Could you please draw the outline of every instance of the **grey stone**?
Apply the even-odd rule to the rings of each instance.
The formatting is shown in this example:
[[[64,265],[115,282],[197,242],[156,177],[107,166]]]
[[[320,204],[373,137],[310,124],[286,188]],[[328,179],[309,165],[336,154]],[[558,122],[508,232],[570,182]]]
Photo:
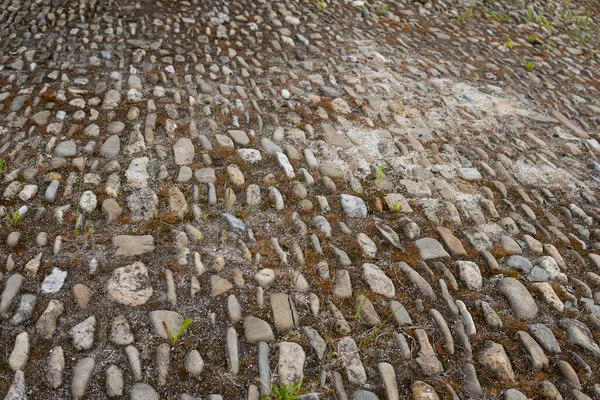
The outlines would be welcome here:
[[[111,300],[129,306],[138,306],[146,303],[153,293],[153,289],[151,285],[146,266],[141,262],[136,262],[125,267],[117,268],[113,271],[112,275],[107,284],[107,297]]]
[[[4,292],[3,290],[0,300],[0,313],[5,313],[9,308],[13,300],[18,293],[25,278],[20,274],[12,274],[6,281]]]
[[[273,314],[274,325],[278,331],[284,331],[298,326],[299,322],[298,315],[293,301],[286,293],[272,293],[270,297],[271,306]]]
[[[95,360],[91,357],[80,359],[77,363],[74,370],[72,383],[71,388],[71,393],[73,398],[77,399],[83,397],[86,391],[90,377],[91,377],[95,366]]]
[[[58,144],[54,149],[54,155],[57,157],[71,157],[76,155],[77,153],[77,147],[75,141],[71,140],[67,141],[65,141]]]
[[[136,383],[132,388],[130,394],[130,400],[161,400],[157,392],[150,385],[141,383]]]
[[[73,342],[73,346],[78,350],[89,350],[93,345],[94,341],[94,337],[96,326],[96,319],[93,315],[85,320],[76,325],[68,331],[71,337]]]
[[[373,292],[384,296],[390,298],[395,298],[395,288],[393,283],[391,279],[377,266],[373,264],[367,263],[362,264],[362,276]]]
[[[271,328],[269,324],[263,320],[253,316],[249,316],[244,319],[244,324],[246,341],[250,343],[265,342],[269,342],[275,339]]]
[[[420,258],[424,260],[428,260],[444,258],[450,258],[450,256],[443,247],[438,241],[432,238],[422,238],[415,241],[415,244],[419,250]]]
[[[180,329],[184,321],[184,319],[179,313],[171,311],[165,310],[157,310],[149,312],[150,323],[151,321],[155,333],[164,339],[169,339],[163,325],[163,321],[167,326],[168,330],[171,332],[178,332]]]
[[[120,150],[120,138],[116,135],[112,135],[104,142],[100,148],[100,154],[107,158],[115,158],[119,154]]]
[[[527,289],[517,280],[511,277],[506,277],[499,283],[499,289],[508,302],[511,308],[518,318],[527,320],[532,319],[537,315],[538,311],[537,304]]]
[[[112,238],[112,244],[117,248],[115,254],[117,256],[134,256],[143,254],[154,250],[154,238],[150,235],[137,236],[127,235],[119,235]]]
[[[348,217],[355,218],[365,218],[367,215],[367,208],[364,202],[361,198],[355,196],[344,194],[340,195],[341,205],[343,210]]]
[[[290,385],[303,379],[304,375],[305,352],[299,344],[291,342],[278,342],[279,352],[278,370],[279,380],[282,385]]]
[[[569,318],[559,319],[558,326],[566,332],[566,339],[568,343],[579,347],[597,357],[600,356],[600,346],[596,343],[590,330],[583,322]]]

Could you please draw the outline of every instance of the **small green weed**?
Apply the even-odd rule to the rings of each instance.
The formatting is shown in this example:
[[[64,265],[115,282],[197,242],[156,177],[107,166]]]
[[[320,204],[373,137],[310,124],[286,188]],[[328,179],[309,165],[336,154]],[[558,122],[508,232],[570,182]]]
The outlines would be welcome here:
[[[283,385],[279,386],[273,385],[271,389],[271,396],[262,396],[260,400],[298,400],[300,397],[299,392],[302,382],[303,381],[299,381],[289,385]]]
[[[509,17],[503,14],[501,14],[493,10],[488,9],[484,7],[481,7],[481,11],[490,17],[497,20],[497,21],[502,22],[504,23],[509,21],[510,19]]]
[[[8,168],[8,165],[5,160],[0,158],[0,173],[3,173],[7,172]]]
[[[387,5],[381,5],[379,9],[380,13],[383,13],[381,14],[388,12],[389,8]]]
[[[12,227],[17,227],[21,220],[22,220],[23,216],[21,215],[19,210],[15,210],[15,211],[11,213],[7,213],[7,219],[10,225],[14,226]]]
[[[523,59],[523,64],[524,68],[528,71],[532,71],[535,67],[535,63],[534,61],[530,61],[526,59]]]
[[[317,2],[317,6],[319,9],[320,10],[325,10],[327,7],[327,3],[325,1],[319,0]]]
[[[178,332],[174,333],[175,334],[171,333],[165,321],[162,322],[163,327],[169,339],[171,346],[175,346],[183,333],[187,330],[188,326],[194,321],[190,318],[189,318],[185,320],[184,320]]]
[[[457,14],[455,17],[460,23],[465,24],[469,23],[472,21],[473,17],[473,11],[474,7],[473,5],[469,6],[466,10],[462,12]]]
[[[395,211],[398,212],[400,212],[401,211],[403,207],[402,204],[398,203],[395,203],[393,206]]]
[[[383,176],[383,171],[385,167],[385,165],[379,165],[377,169],[376,176],[376,181],[379,182],[380,182]]]
[[[512,50],[514,48],[514,44],[511,40],[507,40],[505,43],[505,47],[509,50]]]
[[[530,35],[528,38],[528,42],[533,45],[541,44],[542,42],[540,38],[538,36],[534,35]]]

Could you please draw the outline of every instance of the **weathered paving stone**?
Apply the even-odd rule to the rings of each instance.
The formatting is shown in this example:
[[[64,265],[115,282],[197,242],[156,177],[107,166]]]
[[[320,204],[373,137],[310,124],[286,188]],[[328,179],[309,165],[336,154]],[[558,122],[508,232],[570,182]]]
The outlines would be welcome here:
[[[112,243],[116,248],[115,256],[134,256],[143,254],[154,250],[154,238],[150,235],[137,236],[125,235],[119,235],[112,238]]]
[[[158,394],[153,387],[147,384],[140,383],[136,383],[131,389],[130,396],[131,400],[159,400],[160,398]]]
[[[290,342],[278,342],[279,354],[278,371],[280,383],[284,385],[289,385],[302,380],[304,376],[305,353],[301,346],[296,343]]]
[[[270,295],[270,300],[273,316],[274,324],[277,330],[284,331],[292,328],[298,326],[299,322],[298,315],[293,301],[287,294],[281,293],[274,293]]]
[[[73,397],[77,399],[83,397],[86,391],[88,384],[93,372],[95,365],[95,360],[91,357],[87,357],[78,361],[75,367],[73,375],[73,379],[71,387],[71,393]]]
[[[449,258],[450,256],[438,241],[432,238],[422,238],[415,241],[415,245],[417,246],[421,259],[426,260],[440,259],[445,258]]]
[[[511,308],[519,318],[527,320],[534,318],[538,312],[537,304],[525,286],[515,279],[510,277],[506,277],[500,282],[499,287],[500,292],[504,295]]]
[[[69,335],[71,336],[73,345],[77,350],[89,350],[93,346],[96,327],[96,319],[93,315],[78,324],[72,327],[69,331]]]
[[[172,311],[164,310],[158,310],[154,311],[151,311],[149,315],[150,321],[154,329],[154,333],[165,339],[168,339],[167,333],[164,327],[163,323],[165,324],[170,332],[178,332],[180,328],[183,323],[184,319],[180,314]]]
[[[366,263],[362,265],[362,272],[363,278],[369,286],[373,292],[384,296],[392,299],[395,295],[395,288],[393,283],[391,279],[387,277],[385,273],[377,266],[373,264]]]
[[[600,356],[600,347],[596,342],[590,330],[583,322],[569,318],[564,318],[558,321],[559,325],[566,333],[566,339],[571,345],[575,345],[596,356]]]
[[[488,340],[484,345],[483,349],[479,352],[477,360],[479,364],[497,379],[504,382],[513,383],[514,385],[515,379],[514,371],[512,365],[502,345]]]
[[[136,262],[130,265],[113,270],[112,275],[107,284],[107,297],[112,300],[125,305],[132,306],[138,306],[147,302],[153,294],[153,289],[151,285],[146,266],[140,262]]]
[[[270,326],[267,322],[253,316],[249,316],[244,319],[245,337],[246,341],[250,343],[263,342],[268,342],[274,340],[274,336]]]
[[[358,385],[364,385],[367,380],[367,375],[358,353],[356,344],[353,339],[349,337],[346,337],[339,340],[337,344],[337,350],[346,372],[346,377],[350,383]]]

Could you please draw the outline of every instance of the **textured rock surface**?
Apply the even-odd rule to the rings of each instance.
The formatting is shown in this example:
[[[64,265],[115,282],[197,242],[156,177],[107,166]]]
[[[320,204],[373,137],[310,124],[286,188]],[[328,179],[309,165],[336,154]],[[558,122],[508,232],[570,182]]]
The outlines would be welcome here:
[[[597,1],[372,0],[368,1],[168,0],[98,1],[0,0],[0,344],[3,363],[0,397],[10,399],[256,399],[275,388],[301,381],[301,399],[592,398],[599,397],[600,313],[600,84],[598,79],[600,15]]]

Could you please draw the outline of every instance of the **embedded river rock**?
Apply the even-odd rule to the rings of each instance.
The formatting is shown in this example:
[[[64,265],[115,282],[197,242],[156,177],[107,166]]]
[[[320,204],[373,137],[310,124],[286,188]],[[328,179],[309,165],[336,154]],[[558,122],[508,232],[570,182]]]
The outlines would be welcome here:
[[[281,399],[276,392],[291,390],[303,400],[442,399],[600,399],[600,9],[596,0],[396,0],[162,0],[0,0],[0,348],[0,399]]]

